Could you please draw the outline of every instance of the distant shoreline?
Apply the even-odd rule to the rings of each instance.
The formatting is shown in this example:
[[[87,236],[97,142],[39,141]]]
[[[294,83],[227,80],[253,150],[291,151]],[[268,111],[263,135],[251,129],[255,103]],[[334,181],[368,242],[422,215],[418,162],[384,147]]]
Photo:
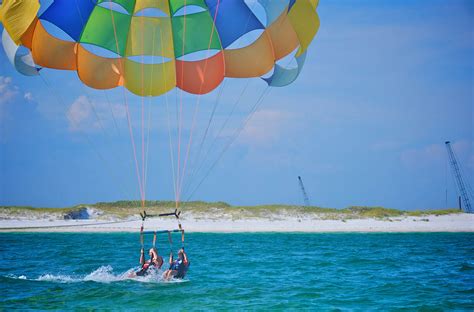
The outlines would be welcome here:
[[[310,218],[280,218],[279,220],[259,219],[232,220],[228,219],[196,219],[188,217],[180,221],[186,233],[241,233],[272,232],[289,233],[293,232],[304,233],[330,233],[341,232],[374,233],[378,232],[383,233],[436,232],[474,232],[474,214],[463,214],[431,215],[420,217],[409,217],[378,219],[373,218],[329,220]],[[141,223],[140,219],[119,221],[79,220],[0,220],[0,232],[58,232],[93,233],[124,232],[138,233]],[[145,231],[178,229],[177,220],[151,218],[145,222]]]
[[[186,232],[242,233],[261,232],[298,232],[315,233],[338,232],[474,232],[474,214],[462,213],[455,209],[407,211],[378,207],[353,206],[343,209],[282,205],[240,206],[232,206],[223,202],[185,202],[180,205],[181,214],[179,218]],[[178,222],[175,216],[156,217],[160,214],[174,212],[176,203],[168,201],[145,201],[145,208],[141,208],[141,203],[134,201],[119,201],[119,202],[82,205],[66,208],[0,207],[0,232],[89,232],[93,233],[114,232],[138,232],[142,221],[138,213],[144,209],[150,217],[146,218],[145,227],[147,231],[178,229]]]

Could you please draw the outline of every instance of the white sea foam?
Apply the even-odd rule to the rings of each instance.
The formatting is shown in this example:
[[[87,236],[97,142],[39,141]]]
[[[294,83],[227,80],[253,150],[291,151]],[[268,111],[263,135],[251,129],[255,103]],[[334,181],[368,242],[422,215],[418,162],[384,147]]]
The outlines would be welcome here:
[[[84,281],[92,281],[102,283],[108,283],[120,281],[127,279],[128,274],[128,271],[124,273],[120,274],[117,275],[113,273],[113,268],[109,265],[105,266],[102,266],[97,269],[83,278]]]
[[[27,276],[23,275],[16,276],[11,274],[6,276],[8,278],[25,280],[36,281],[42,281],[64,283],[90,282],[105,283],[119,282],[121,281],[130,280],[148,283],[180,283],[189,281],[187,280],[182,280],[174,279],[167,281],[162,278],[163,270],[149,269],[147,276],[130,276],[131,273],[138,271],[138,268],[132,268],[122,273],[114,274],[112,266],[108,265],[106,266],[102,266],[90,273],[84,276],[61,275],[49,274],[43,274],[36,278],[28,278]]]
[[[46,281],[55,282],[66,283],[77,282],[81,281],[81,279],[66,275],[59,275],[49,274],[45,274],[40,276],[35,280],[40,281]]]

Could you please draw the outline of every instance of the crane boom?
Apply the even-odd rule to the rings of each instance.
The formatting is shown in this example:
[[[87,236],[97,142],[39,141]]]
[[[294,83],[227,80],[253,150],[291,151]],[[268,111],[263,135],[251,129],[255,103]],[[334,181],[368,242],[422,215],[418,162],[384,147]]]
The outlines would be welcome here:
[[[305,206],[311,206],[309,199],[307,194],[302,180],[300,176],[298,176],[299,184],[300,187],[303,194],[303,195]]]
[[[466,188],[470,188],[468,182],[464,180],[461,171],[459,163],[449,141],[446,141],[445,143],[448,154],[450,164],[462,199],[464,204],[464,211],[468,213],[474,213],[470,202],[469,195]]]

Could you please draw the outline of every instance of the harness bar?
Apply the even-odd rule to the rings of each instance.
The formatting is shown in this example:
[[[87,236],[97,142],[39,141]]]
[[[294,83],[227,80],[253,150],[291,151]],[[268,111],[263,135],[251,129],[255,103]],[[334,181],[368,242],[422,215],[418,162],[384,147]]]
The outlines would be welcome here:
[[[143,221],[148,217],[154,217],[159,216],[157,217],[171,216],[175,216],[178,220],[181,213],[181,211],[178,211],[176,208],[175,211],[170,213],[164,213],[156,215],[150,215],[145,212],[147,211],[143,211],[143,213],[140,213],[140,215]]]

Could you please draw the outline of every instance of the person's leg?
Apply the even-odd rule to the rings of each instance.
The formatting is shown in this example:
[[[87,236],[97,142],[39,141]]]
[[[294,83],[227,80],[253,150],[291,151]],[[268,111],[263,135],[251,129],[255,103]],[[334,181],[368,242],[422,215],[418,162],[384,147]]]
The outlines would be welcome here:
[[[176,270],[171,270],[169,274],[169,279],[173,278],[174,277],[178,274],[178,271]]]
[[[175,270],[169,270],[165,271],[165,272],[163,276],[165,280],[169,280],[175,276],[176,276],[178,272]]]

